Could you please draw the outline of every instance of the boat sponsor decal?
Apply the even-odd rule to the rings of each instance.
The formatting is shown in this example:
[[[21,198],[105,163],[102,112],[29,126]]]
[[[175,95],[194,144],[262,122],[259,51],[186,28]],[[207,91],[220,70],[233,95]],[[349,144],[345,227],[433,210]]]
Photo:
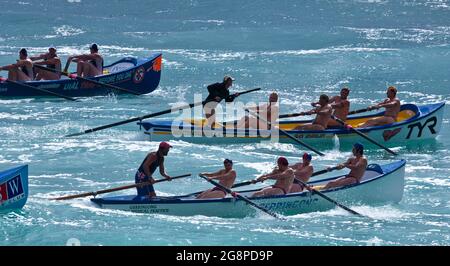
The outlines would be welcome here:
[[[294,134],[294,137],[299,139],[310,138],[326,138],[329,137],[327,138],[331,137],[326,135],[328,134],[319,133],[317,134],[301,134],[298,133]]]
[[[8,205],[17,201],[24,198],[25,194],[23,189],[22,180],[20,175],[17,175],[9,180],[0,185],[0,207],[3,206]]]
[[[133,71],[132,70],[121,73],[119,73],[112,75],[111,75],[104,77],[98,79],[99,82],[104,83],[110,84],[115,83],[126,81],[131,79]],[[93,84],[92,82],[88,82],[88,83]]]
[[[169,209],[165,208],[158,208],[157,206],[153,205],[146,204],[144,205],[130,205],[129,208],[130,211],[140,213],[168,213],[169,211]]]
[[[133,82],[135,83],[139,83],[143,81],[145,75],[145,71],[144,66],[143,68],[142,66],[137,69],[136,70],[133,77]]]
[[[65,84],[64,85],[63,91],[64,90],[77,90],[79,87],[79,82],[77,81],[72,81],[74,82],[69,82]]]
[[[44,89],[55,89],[59,88],[61,84],[57,83],[52,83],[54,84],[43,84],[36,86],[37,88]]]
[[[305,205],[309,206],[318,201],[318,198],[314,198],[310,197],[311,198],[301,200],[289,201],[277,202],[265,203],[261,203],[260,206],[270,210],[292,209],[294,209],[304,207]]]
[[[386,141],[390,140],[393,136],[397,135],[401,130],[401,128],[396,128],[398,129],[390,130],[385,130],[383,133],[383,137],[385,141]]]
[[[156,58],[153,63],[152,68],[149,68],[147,71],[147,72],[151,69],[152,69],[157,72],[160,72],[162,67],[162,57],[160,56]]]
[[[437,134],[436,130],[434,129],[437,124],[437,120],[436,116],[434,116],[428,119],[422,124],[420,121],[416,123],[408,125],[409,131],[407,135],[406,139],[410,139],[412,133],[416,127],[418,128],[417,137],[418,138],[420,138],[422,136],[423,130],[425,127],[428,127],[432,135],[433,134]]]

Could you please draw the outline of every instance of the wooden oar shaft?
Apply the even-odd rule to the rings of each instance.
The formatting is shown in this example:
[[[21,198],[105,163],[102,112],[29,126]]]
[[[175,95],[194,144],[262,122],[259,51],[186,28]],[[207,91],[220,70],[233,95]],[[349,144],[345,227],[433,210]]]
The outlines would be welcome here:
[[[278,126],[278,130],[284,134],[286,136],[298,143],[312,151],[320,155],[320,156],[324,156],[324,154],[311,146],[298,139],[294,137],[284,130],[283,130],[279,127]],[[245,111],[255,116],[257,119],[262,121],[266,123],[270,126],[272,126],[271,123],[263,118],[262,118],[257,114],[247,109],[245,109]]]
[[[373,139],[365,134],[354,128],[350,125],[346,124],[345,122],[333,115],[332,114],[332,118],[345,127],[351,130],[360,136],[371,142],[376,145],[382,148],[390,153],[394,155],[398,155],[398,154]]]
[[[249,204],[254,207],[276,218],[281,219],[277,214],[255,203],[246,197],[238,194],[239,193],[233,193],[233,191],[217,182],[213,180],[208,179],[207,177],[203,175],[198,175],[215,186],[220,188],[228,193],[233,194],[240,199],[241,199]]]
[[[174,111],[191,108],[198,105],[202,105],[207,103],[207,101],[201,101],[203,102],[191,103],[191,104],[178,107],[169,109],[155,113],[150,114],[121,121],[106,125],[101,126],[94,128],[86,130],[82,132],[67,135],[64,137],[70,137],[77,136],[105,129],[112,127],[121,125],[137,121],[141,121],[141,120],[166,114],[170,113]],[[239,93],[239,96],[248,93],[262,89],[260,88],[255,88],[257,89],[253,89]]]
[[[140,95],[141,94],[125,88],[119,87],[114,85],[101,82],[87,78],[76,76],[76,80],[77,79],[88,82],[98,85],[111,88],[112,89],[122,91],[136,95]],[[44,66],[38,65],[34,65],[34,67],[40,68],[44,70],[53,72],[61,74],[72,78],[73,76],[64,71],[61,71],[54,69],[49,68]]]
[[[279,116],[280,120],[282,118],[286,118],[300,116],[307,115],[303,112],[301,112],[299,113],[283,114]],[[365,109],[362,109],[351,111],[347,114],[350,115],[366,112],[371,110],[367,109],[369,108],[363,108]]]
[[[65,200],[83,197],[90,196],[94,196],[100,194],[108,193],[127,189],[134,188],[140,186],[150,185],[153,183],[149,182],[144,182],[140,183],[128,185],[127,185],[114,188],[85,193],[54,198],[54,200]],[[175,176],[177,177],[172,177],[171,180],[177,179],[189,176],[192,174],[184,174],[186,175]],[[156,180],[153,184],[161,182],[168,181],[168,179],[158,179],[160,180]]]
[[[363,109],[362,109],[351,111],[347,114],[350,115],[366,112],[371,110],[368,109],[370,108],[365,108]]]
[[[309,187],[312,191],[320,196],[325,199],[342,208],[353,214],[361,216],[364,216],[359,213],[351,209],[336,201],[327,196],[323,193],[313,188],[308,186],[306,183],[299,179],[296,178],[294,179],[305,187]]]
[[[77,100],[71,97],[67,96],[57,93],[47,90],[36,87],[26,84],[22,82],[10,81],[12,80],[5,79],[5,81],[16,85],[28,88],[46,93],[47,94],[52,95],[66,99],[72,101],[77,101]]]

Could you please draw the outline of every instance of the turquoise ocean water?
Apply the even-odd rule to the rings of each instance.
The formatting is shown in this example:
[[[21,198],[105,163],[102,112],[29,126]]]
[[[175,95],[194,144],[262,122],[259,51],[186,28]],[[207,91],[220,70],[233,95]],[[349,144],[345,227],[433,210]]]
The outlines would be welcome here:
[[[163,52],[163,67],[160,85],[153,93],[142,96],[115,96],[84,98],[80,103],[54,99],[0,99],[0,170],[23,163],[30,166],[30,195],[27,205],[20,211],[0,215],[0,245],[65,245],[69,239],[76,238],[84,245],[450,245],[450,135],[449,131],[450,111],[446,110],[441,134],[436,140],[393,148],[407,160],[405,194],[400,204],[377,206],[350,206],[373,219],[358,218],[340,209],[297,215],[286,221],[279,221],[265,215],[240,219],[228,219],[199,216],[184,217],[138,214],[96,208],[87,198],[63,202],[49,201],[50,197],[96,190],[133,183],[135,171],[148,151],[154,150],[159,143],[148,141],[134,123],[75,138],[62,138],[66,134],[132,117],[166,109],[176,103],[193,101],[193,93],[206,92],[206,85],[219,81],[225,73],[236,77],[232,92],[261,87],[261,91],[244,96],[239,100],[258,102],[265,101],[269,92],[279,91],[281,99],[281,113],[305,110],[322,93],[336,94],[343,85],[351,88],[352,109],[362,108],[384,98],[387,85],[397,86],[402,102],[420,104],[450,101],[450,0],[413,1],[374,0],[322,1],[105,1],[70,0],[66,1],[0,0],[0,66],[14,62],[21,47],[27,47],[31,54],[44,52],[49,45],[55,45],[64,61],[70,54],[87,52],[88,43],[97,42],[107,64],[129,55],[143,58],[153,52]],[[268,171],[277,157],[282,154],[295,162],[304,149],[290,144],[202,145],[172,140],[174,146],[166,160],[167,173],[171,175],[211,171],[221,167],[223,158],[234,159],[239,181],[248,180]],[[154,185],[159,195],[177,195],[209,188],[209,184],[194,175],[190,178]],[[341,162],[350,155],[350,151],[337,146],[325,151],[326,157],[313,157],[316,170]],[[385,163],[394,160],[381,149],[372,149],[366,153],[371,163]],[[134,193],[132,189],[116,194]]]

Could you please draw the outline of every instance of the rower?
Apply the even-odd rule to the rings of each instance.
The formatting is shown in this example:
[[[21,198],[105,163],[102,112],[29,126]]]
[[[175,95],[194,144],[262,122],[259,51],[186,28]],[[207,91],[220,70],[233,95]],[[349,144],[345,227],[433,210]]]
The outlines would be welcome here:
[[[349,111],[350,107],[350,103],[348,99],[349,92],[350,92],[349,88],[345,87],[341,89],[339,97],[338,95],[331,97],[330,102],[330,104],[333,109],[333,115],[343,121],[346,121]],[[327,126],[330,127],[340,126],[342,125],[333,119],[330,119]],[[313,104],[317,104],[319,103],[315,103]]]
[[[19,60],[17,60],[17,63],[4,66],[0,67],[0,71],[5,70],[9,71],[8,76],[8,80],[13,81],[29,81],[33,80],[34,77],[32,65],[32,61],[28,57],[27,49],[23,48],[19,50]]]
[[[214,128],[215,120],[215,109],[218,103],[220,103],[224,98],[226,102],[232,102],[240,93],[236,93],[231,95],[229,89],[232,85],[235,79],[230,76],[225,76],[222,83],[216,83],[212,84],[207,87],[209,94],[205,100],[204,108],[205,116],[208,121],[208,125]]]
[[[164,157],[168,155],[169,149],[173,147],[167,142],[161,142],[157,151],[148,153],[144,160],[137,171],[135,175],[135,183],[150,182],[151,184],[136,187],[138,196],[145,196],[150,198],[157,197],[152,184],[156,181],[152,176],[158,166],[161,175],[170,181],[171,177],[165,173],[164,161]]]
[[[296,179],[298,179],[306,183],[308,182],[310,178],[313,173],[313,167],[311,164],[312,155],[305,152],[302,157],[302,162],[297,163],[291,166],[291,167],[294,171],[295,178],[289,192],[290,193],[302,192],[305,187],[299,182],[295,180]]]
[[[344,186],[359,183],[365,172],[368,164],[367,160],[363,154],[364,153],[364,149],[363,145],[359,143],[354,143],[352,151],[354,157],[349,158],[346,162],[337,166],[337,169],[349,168],[351,170],[350,173],[343,177],[327,183],[323,189],[324,190],[336,187]]]
[[[316,114],[316,118],[314,119],[312,123],[308,123],[297,127],[293,129],[296,130],[325,130],[331,117],[332,112],[332,108],[330,104],[329,103],[329,98],[326,94],[321,94],[318,102],[318,106],[314,109],[306,112],[301,112],[300,115],[307,115]]]
[[[44,65],[48,68],[56,70],[55,72],[45,70],[37,68],[35,68],[35,74],[36,72],[35,80],[59,80],[61,76],[60,72],[61,70],[61,61],[56,52],[56,47],[52,46],[48,48],[48,53],[44,53],[39,55],[30,57],[31,61],[36,61],[38,62],[33,62],[33,64],[38,65]],[[37,60],[41,60],[42,61],[37,61]]]
[[[277,165],[278,167],[274,169],[271,173],[263,175],[256,179],[256,181],[264,181],[268,179],[274,179],[276,180],[275,184],[269,187],[263,189],[254,193],[251,197],[261,197],[275,195],[284,195],[288,193],[293,182],[294,178],[294,171],[289,166],[288,160],[284,157],[279,157],[277,161]]]
[[[76,55],[68,57],[66,65],[63,71],[67,73],[67,71],[71,61],[76,61],[77,65],[77,75],[81,77],[87,77],[101,75],[103,74],[103,58],[98,52],[98,45],[94,43],[94,44],[90,45],[89,50],[90,48],[90,54],[86,54]]]
[[[233,165],[232,160],[226,159],[223,162],[225,168],[213,173],[200,173],[205,176],[210,180],[215,179],[219,180],[219,184],[229,189],[232,187],[236,178],[236,171],[232,169]],[[218,187],[213,188],[205,191],[200,194],[196,197],[197,199],[216,198],[224,198],[227,194],[227,192]]]
[[[275,121],[278,117],[279,113],[278,100],[278,93],[272,92],[269,97],[268,103],[264,104],[254,107],[249,107],[248,109],[253,111],[268,121]],[[251,116],[246,115],[237,122],[237,128],[253,128],[258,129],[256,128],[267,130],[265,129],[270,129],[270,126],[263,121]]]
[[[397,117],[400,111],[401,104],[399,99],[397,97],[396,99],[397,89],[391,85],[387,90],[387,97],[384,101],[372,106],[370,106],[367,108],[369,111],[374,109],[385,108],[384,116],[367,120],[361,127],[365,127],[378,126],[395,123],[397,121]]]

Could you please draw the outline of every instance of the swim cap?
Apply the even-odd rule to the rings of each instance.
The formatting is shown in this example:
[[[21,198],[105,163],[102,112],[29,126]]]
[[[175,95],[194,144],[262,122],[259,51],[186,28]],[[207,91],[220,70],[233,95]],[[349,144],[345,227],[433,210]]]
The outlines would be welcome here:
[[[353,145],[353,146],[359,153],[363,154],[364,146],[360,143],[358,142]]]
[[[302,157],[305,161],[306,158],[306,160],[311,161],[312,157],[312,155],[308,153],[305,152]]]
[[[277,163],[283,165],[287,166],[289,165],[288,160],[284,157],[279,157],[277,161]]]
[[[225,159],[223,162],[224,164],[227,163],[233,164],[232,160],[229,159]]]

